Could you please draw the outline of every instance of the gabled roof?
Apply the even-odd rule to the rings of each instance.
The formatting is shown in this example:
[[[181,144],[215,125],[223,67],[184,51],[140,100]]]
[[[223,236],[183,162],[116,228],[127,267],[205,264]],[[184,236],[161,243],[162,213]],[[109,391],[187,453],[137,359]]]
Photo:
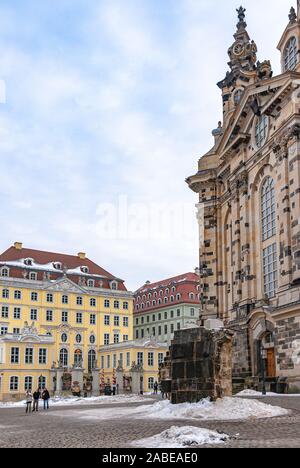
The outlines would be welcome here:
[[[181,284],[187,282],[199,282],[199,277],[194,273],[190,272],[188,273],[169,278],[153,283],[146,283],[140,288],[136,291],[136,294],[142,293],[143,291],[147,291],[153,289],[157,289],[166,287],[178,284],[179,283]]]

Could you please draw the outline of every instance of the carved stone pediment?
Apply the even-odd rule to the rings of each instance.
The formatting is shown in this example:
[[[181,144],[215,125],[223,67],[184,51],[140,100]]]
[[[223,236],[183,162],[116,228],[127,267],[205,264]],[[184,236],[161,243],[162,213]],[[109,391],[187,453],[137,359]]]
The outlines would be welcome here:
[[[83,288],[79,286],[67,278],[63,278],[51,284],[46,290],[48,291],[52,291],[76,293],[82,294],[86,292]]]

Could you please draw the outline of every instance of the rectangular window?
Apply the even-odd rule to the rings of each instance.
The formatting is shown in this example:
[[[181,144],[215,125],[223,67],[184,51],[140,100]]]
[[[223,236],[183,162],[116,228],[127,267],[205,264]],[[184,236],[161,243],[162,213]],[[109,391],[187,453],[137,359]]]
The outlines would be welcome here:
[[[153,367],[154,365],[154,354],[153,352],[149,352],[148,355],[148,366]]]
[[[90,325],[96,325],[96,316],[95,314],[91,314],[90,317]]]
[[[68,296],[67,295],[63,295],[62,298],[62,304],[68,304],[69,300]]]
[[[82,313],[76,313],[76,323],[78,324],[82,324],[83,320],[83,316]]]
[[[171,324],[171,332],[173,335],[174,331],[174,324]]]
[[[115,326],[119,327],[120,325],[120,317],[118,316],[114,316],[114,326]]]
[[[119,344],[120,340],[120,335],[118,334],[114,334],[114,344]]]
[[[156,335],[156,329],[154,326],[152,329],[152,336],[155,337]]]
[[[19,364],[19,348],[15,347],[12,347],[11,350],[11,364]]]
[[[48,292],[47,297],[46,299],[48,303],[53,303],[53,294],[49,293]]]
[[[33,378],[28,376],[25,377],[24,386],[24,390],[25,392],[30,391],[33,389]]]
[[[105,300],[104,303],[104,307],[106,308],[110,308],[110,301],[109,300]]]
[[[9,291],[8,289],[4,289],[3,291],[2,289],[2,298],[5,299],[9,299]]]
[[[264,286],[264,290],[267,297],[270,298],[276,297],[275,296],[277,288],[277,248],[275,243],[263,250],[263,266]]]
[[[4,318],[9,318],[9,307],[7,306],[2,306],[2,310],[1,317]]]
[[[123,326],[125,327],[129,327],[129,318],[127,317],[123,317]]]
[[[162,328],[160,325],[158,328],[158,335],[161,336],[162,334]]]
[[[114,307],[115,309],[119,309],[120,308],[120,304],[119,301],[114,301]]]
[[[139,320],[140,319],[136,318],[136,323],[137,327],[139,324]]]
[[[101,356],[101,369],[104,369],[105,365],[104,360],[104,356]]]
[[[17,290],[15,291],[14,292],[14,298],[17,300],[21,300],[22,296],[21,291]]]
[[[196,309],[192,308],[191,307],[190,312],[191,317],[194,317],[195,315],[195,310]]]
[[[181,315],[181,311],[179,308],[177,311],[177,317],[180,317]]]
[[[110,317],[109,315],[105,315],[104,320],[104,325],[106,326],[110,326]]]
[[[19,320],[17,319],[21,319],[21,309],[19,308],[14,308],[14,319]]]
[[[123,368],[123,353],[120,353],[119,359],[121,367]]]
[[[116,369],[117,365],[117,356],[115,353],[113,356],[113,368]]]
[[[131,363],[131,361],[130,352],[127,352],[126,355],[126,367],[130,367]]]
[[[165,325],[164,330],[165,335],[169,334],[168,333],[168,327],[169,326]]]
[[[3,336],[7,334],[8,332],[8,327],[2,326],[0,330],[0,335]]]
[[[62,311],[62,322],[64,323],[68,323],[68,312],[66,311]]]
[[[123,308],[124,310],[128,310],[129,308],[129,303],[128,302],[124,302],[123,304]]]
[[[136,330],[135,335],[136,339],[139,339],[139,330]]]
[[[34,292],[32,292],[31,295],[31,301],[33,302],[37,302],[38,300],[38,293]]]
[[[83,301],[82,297],[80,297],[78,296],[76,300],[76,302],[78,306],[82,306],[83,305]]]
[[[42,365],[48,364],[47,363],[47,349],[42,348],[40,349],[39,350],[39,364]]]
[[[164,361],[164,354],[162,353],[158,353],[158,361],[159,367]]]
[[[171,319],[175,318],[174,317],[174,311],[172,309],[171,314]]]
[[[152,377],[148,378],[148,389],[151,390],[149,391],[154,390],[154,379],[155,378]]]
[[[137,357],[137,362],[138,360],[137,364],[139,365],[143,365],[144,361],[144,353],[142,352],[138,352]]]
[[[46,321],[48,322],[52,322],[53,320],[53,311],[51,310],[47,310],[46,313]]]
[[[92,298],[90,300],[90,306],[92,307],[96,307],[96,299]]]
[[[33,364],[33,355],[34,351],[33,348],[26,348],[25,351],[25,364]]]
[[[10,391],[18,391],[19,387],[19,378],[15,376],[10,378]]]
[[[110,344],[110,335],[108,334],[104,334],[104,345],[106,346]]]
[[[181,328],[181,324],[179,323],[177,323],[177,330],[179,331]]]
[[[123,342],[128,342],[129,340],[129,336],[127,335],[123,335]]]
[[[143,328],[141,331],[141,338],[143,339],[145,335],[145,332]]]
[[[30,313],[30,317],[32,321],[37,321],[38,319],[38,313],[37,309],[31,309]]]
[[[141,322],[143,326],[145,322],[145,318],[143,317],[142,316],[141,321]]]
[[[111,365],[110,355],[107,355],[107,369],[110,369]]]
[[[13,334],[16,335],[20,335],[20,328],[14,328],[13,330]]]

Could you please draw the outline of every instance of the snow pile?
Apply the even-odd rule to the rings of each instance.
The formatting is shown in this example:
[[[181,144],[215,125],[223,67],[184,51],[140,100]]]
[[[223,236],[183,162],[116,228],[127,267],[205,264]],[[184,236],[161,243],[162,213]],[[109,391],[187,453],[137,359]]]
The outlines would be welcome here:
[[[152,437],[134,442],[132,445],[136,447],[151,448],[175,448],[198,447],[202,445],[208,445],[223,444],[231,438],[228,435],[205,429],[190,426],[180,427],[173,426],[169,429],[159,434]]]
[[[91,397],[87,398],[75,397],[55,397],[50,400],[49,404],[56,407],[67,406],[76,406],[87,405],[100,404],[104,405],[115,404],[121,404],[138,403],[145,402],[146,398],[141,396],[131,395],[120,395],[118,396],[111,396]],[[26,404],[26,400],[18,402],[14,402],[0,403],[0,408],[17,408],[22,407]],[[42,399],[39,404],[43,404]]]
[[[288,415],[289,411],[282,408],[264,404],[264,403],[254,400],[226,397],[215,402],[211,402],[207,399],[195,404],[185,403],[177,405],[173,405],[168,401],[159,402],[153,405],[136,408],[137,411],[136,418],[146,418],[170,420],[188,419],[209,420],[236,420],[259,419]]]
[[[262,392],[254,391],[256,390],[247,389],[238,393],[236,396],[254,396],[252,397],[265,396],[261,394],[263,393]],[[283,396],[276,393],[269,392],[265,395],[268,396]]]

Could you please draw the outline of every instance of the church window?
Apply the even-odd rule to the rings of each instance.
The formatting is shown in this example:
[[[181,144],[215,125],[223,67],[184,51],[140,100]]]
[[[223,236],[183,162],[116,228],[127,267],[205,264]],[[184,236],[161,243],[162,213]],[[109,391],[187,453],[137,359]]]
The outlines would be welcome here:
[[[276,231],[276,214],[275,191],[275,187],[274,180],[269,176],[265,181],[263,185],[262,192],[261,206],[262,212],[262,240],[265,241],[269,239],[275,235]]]
[[[277,253],[276,242],[263,250],[263,264],[264,286],[264,290],[267,297],[271,298],[275,297],[277,286]]]
[[[257,147],[260,148],[263,146],[267,138],[268,126],[268,118],[266,115],[262,115],[258,120],[255,129],[255,139]]]
[[[295,37],[292,37],[287,44],[284,54],[284,69],[285,71],[289,70],[293,70],[296,68],[297,62],[297,41]]]

